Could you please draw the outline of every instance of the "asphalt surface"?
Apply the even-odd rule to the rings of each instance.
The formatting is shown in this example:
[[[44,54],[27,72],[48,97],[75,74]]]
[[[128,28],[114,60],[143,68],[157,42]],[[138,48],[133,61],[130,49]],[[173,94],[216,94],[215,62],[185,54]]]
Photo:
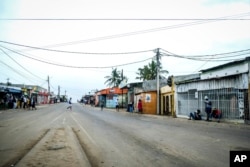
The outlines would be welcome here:
[[[72,111],[66,109],[67,105],[66,103],[55,104],[39,106],[37,110],[25,110],[21,109],[0,111],[0,166],[107,166],[188,166],[219,166],[229,166],[229,154],[230,150],[250,150],[250,126],[245,124],[240,124],[221,122],[222,123],[212,122],[187,120],[183,118],[175,118],[164,116],[137,114],[139,113],[130,113],[120,109],[118,113],[113,109],[104,108],[102,112],[100,108],[74,103]]]

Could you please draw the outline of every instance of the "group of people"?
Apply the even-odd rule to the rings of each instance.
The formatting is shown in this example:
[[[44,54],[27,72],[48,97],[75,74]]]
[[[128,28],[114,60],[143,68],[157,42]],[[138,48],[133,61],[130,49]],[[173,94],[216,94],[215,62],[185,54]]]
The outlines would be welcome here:
[[[128,104],[127,111],[128,112],[133,112],[134,110],[134,102],[132,101]],[[137,105],[137,107],[138,113],[142,113],[142,101],[143,100],[139,99]]]
[[[30,97],[23,95],[18,98],[18,97],[11,94],[6,94],[6,96],[1,100],[1,104],[3,104],[3,105],[8,107],[8,109],[16,109],[20,108],[27,109],[33,109],[31,110],[36,109],[34,110],[38,109],[36,107],[36,98],[33,96]]]
[[[213,117],[214,118],[218,119],[217,121],[219,124],[221,117],[222,119],[222,112],[218,109],[216,108],[212,109],[212,102],[207,98],[209,97],[205,96],[205,107],[206,117],[206,121],[211,121]],[[193,119],[194,120],[202,120],[201,112],[198,108],[197,111],[193,113],[191,112],[189,115],[189,120]]]

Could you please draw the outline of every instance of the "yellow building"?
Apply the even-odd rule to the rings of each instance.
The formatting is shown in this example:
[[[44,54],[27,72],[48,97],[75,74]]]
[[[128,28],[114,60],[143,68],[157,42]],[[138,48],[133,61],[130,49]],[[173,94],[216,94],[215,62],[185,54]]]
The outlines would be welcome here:
[[[160,102],[161,106],[160,109],[161,109],[160,113],[164,115],[168,115],[171,116],[169,115],[175,116],[174,94],[175,93],[174,86],[170,87],[171,86],[165,86],[160,88],[162,89],[160,90],[161,94],[161,104]]]

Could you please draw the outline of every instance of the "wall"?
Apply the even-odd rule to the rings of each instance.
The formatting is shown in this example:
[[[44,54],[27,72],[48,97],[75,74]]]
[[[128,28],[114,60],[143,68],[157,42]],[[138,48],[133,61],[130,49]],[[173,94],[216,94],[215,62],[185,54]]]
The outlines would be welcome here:
[[[176,104],[177,112],[178,116],[188,116],[190,112],[193,112],[199,109],[202,111],[202,115],[204,116],[206,115],[205,111],[204,98],[207,95],[212,102],[212,108],[217,108],[221,110],[223,115],[223,119],[234,120],[240,120],[249,119],[249,116],[247,119],[246,115],[249,114],[248,107],[247,83],[248,77],[247,79],[247,74],[242,74],[236,75],[217,79],[204,80],[181,84],[176,86],[176,93],[177,97]]]
[[[139,98],[140,99],[142,100],[142,104],[143,112],[141,113],[146,114],[151,114],[156,115],[157,113],[157,95],[156,97],[157,92],[155,91],[151,91],[153,92],[143,92],[139,94],[137,94],[135,99],[136,103],[136,111],[138,111],[137,106]]]

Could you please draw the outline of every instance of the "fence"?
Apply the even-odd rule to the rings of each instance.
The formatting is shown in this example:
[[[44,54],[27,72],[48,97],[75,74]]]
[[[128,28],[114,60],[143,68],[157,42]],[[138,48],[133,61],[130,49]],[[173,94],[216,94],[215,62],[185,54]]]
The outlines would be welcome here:
[[[212,102],[212,108],[216,108],[222,111],[223,118],[225,119],[236,120],[234,119],[241,120],[249,120],[248,99],[248,90],[246,89],[225,88],[223,89],[208,90],[200,91],[195,90],[190,90],[187,92],[179,93],[177,94],[178,98],[177,104],[178,110],[178,115],[189,115],[190,112],[193,112],[199,109],[201,110],[203,115],[205,114],[205,110],[204,97],[208,96],[210,101]]]

